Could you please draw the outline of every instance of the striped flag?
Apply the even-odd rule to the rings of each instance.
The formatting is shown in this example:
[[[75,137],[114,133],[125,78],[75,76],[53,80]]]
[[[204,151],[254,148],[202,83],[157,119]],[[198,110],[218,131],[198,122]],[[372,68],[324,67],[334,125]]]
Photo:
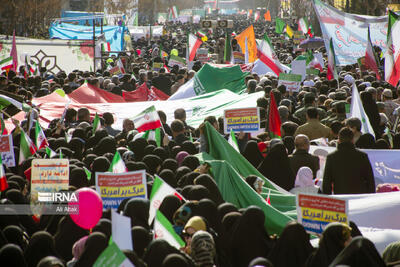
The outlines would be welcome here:
[[[336,67],[336,59],[334,50],[333,41],[331,37],[330,42],[329,50],[328,54],[327,79],[330,80],[334,79],[338,80],[338,75]]]
[[[174,230],[172,225],[164,215],[158,210],[157,209],[154,225],[155,239],[163,239],[169,243],[172,246],[178,249],[180,249],[185,246],[185,243],[180,237]]]
[[[378,80],[381,80],[381,77],[379,73],[379,61],[378,61],[373,47],[372,44],[370,36],[370,29],[368,26],[368,35],[367,46],[365,56],[365,66],[374,71]]]
[[[177,19],[178,17],[178,10],[176,6],[172,6],[170,9],[169,16],[169,20],[173,19]]]
[[[363,105],[360,98],[360,95],[355,84],[353,84],[350,111],[350,117],[355,117],[361,120],[361,132],[364,133],[369,133],[375,137],[375,134],[368,117],[366,113],[365,112]]]
[[[11,48],[10,56],[11,56],[13,60],[12,67],[12,71],[13,69],[16,73],[17,72],[18,62],[18,56],[16,44],[15,31],[14,29],[13,33],[12,50]]]
[[[49,146],[49,144],[45,135],[38,121],[36,121],[35,126],[35,143],[38,150],[45,147]]]
[[[93,127],[92,134],[94,135],[96,131],[100,129],[101,127],[100,119],[97,113],[96,113],[94,118],[93,121]]]
[[[196,32],[196,34],[200,39],[208,35],[204,32],[205,31],[199,30]]]
[[[21,102],[11,97],[1,94],[0,95],[0,109],[3,109],[9,106],[9,105],[13,105],[18,108],[18,109],[23,111],[28,112],[31,110],[31,107],[27,104],[23,102]]]
[[[5,58],[0,61],[0,68],[2,71],[6,71],[12,69],[13,63],[13,59],[10,55],[10,57]]]
[[[156,175],[153,184],[150,196],[149,222],[150,225],[156,215],[156,213],[165,197],[169,195],[174,195],[183,201],[186,201],[175,189]]]
[[[261,15],[260,16],[260,11],[256,11],[255,14],[254,18],[256,22],[257,21],[259,20]]]
[[[190,33],[188,36],[188,53],[187,51],[188,57],[188,63],[194,60],[197,50],[201,45],[202,43],[202,41],[193,34]]]
[[[279,77],[279,74],[284,71],[278,58],[276,55],[271,42],[267,35],[266,33],[261,43],[257,48],[258,56],[259,59]]]
[[[45,149],[46,154],[48,158],[52,158],[58,154],[54,151],[48,146],[46,146]]]
[[[144,131],[143,138],[147,140],[152,140],[156,141],[157,147],[161,147],[161,129],[159,128],[154,129],[156,130],[149,130],[145,132]]]
[[[0,166],[1,164],[0,169],[0,192],[2,192],[8,188],[8,184],[4,169],[2,162],[2,159],[0,155]]]
[[[102,52],[110,52],[111,50],[110,44],[109,42],[105,42],[101,44],[101,46]]]
[[[28,158],[36,153],[37,149],[27,134],[22,130],[21,132],[20,143],[19,166],[20,165]]]
[[[400,50],[399,46],[400,42],[400,16],[393,12],[389,10],[389,19],[387,41],[387,49],[385,57],[385,81],[396,87],[400,79]]]
[[[127,172],[127,168],[126,168],[125,164],[122,159],[119,152],[117,150],[114,155],[113,159],[110,165],[108,172],[117,173],[122,173]]]
[[[230,135],[228,141],[229,144],[238,152],[240,152],[238,144],[236,138],[235,134],[231,128]]]
[[[148,130],[152,130],[161,127],[161,121],[157,112],[154,106],[154,105],[146,109],[132,119],[133,120],[135,125],[138,132],[143,132]]]
[[[270,136],[272,138],[281,138],[281,129],[280,131],[281,126],[281,122],[279,114],[274,96],[273,92],[271,90],[270,94],[269,113],[268,123]]]

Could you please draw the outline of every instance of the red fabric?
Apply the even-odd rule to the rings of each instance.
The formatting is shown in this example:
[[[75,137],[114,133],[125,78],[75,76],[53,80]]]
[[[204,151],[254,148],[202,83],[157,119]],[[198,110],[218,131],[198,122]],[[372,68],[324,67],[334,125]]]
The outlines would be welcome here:
[[[68,95],[70,99],[77,103],[83,104],[96,103],[125,103],[124,99],[120,96],[103,90],[94,86],[87,84],[83,84],[83,85]]]
[[[159,120],[155,121],[154,121],[147,123],[146,123],[137,128],[138,132],[142,132],[155,129],[158,128],[159,128],[163,125],[161,125],[161,121]]]
[[[49,103],[53,102],[58,103],[67,103],[67,98],[65,98],[54,92],[50,94],[42,97],[36,98],[35,97],[32,101],[35,105],[40,107],[43,103]]]
[[[281,122],[279,114],[274,97],[274,95],[272,91],[270,93],[269,118],[269,121],[268,119],[269,125],[269,131],[271,136],[272,134],[272,137],[276,137],[281,136],[281,132],[280,128],[281,126]]]
[[[144,83],[134,91],[130,92],[123,91],[123,99],[127,102],[149,101],[164,100],[166,100],[170,97],[164,93],[153,86],[150,90],[145,83]]]
[[[0,192],[2,192],[8,188],[8,183],[6,177],[7,176],[4,176],[0,178]]]
[[[24,171],[24,174],[27,180],[30,181],[31,181],[31,166],[30,168]]]

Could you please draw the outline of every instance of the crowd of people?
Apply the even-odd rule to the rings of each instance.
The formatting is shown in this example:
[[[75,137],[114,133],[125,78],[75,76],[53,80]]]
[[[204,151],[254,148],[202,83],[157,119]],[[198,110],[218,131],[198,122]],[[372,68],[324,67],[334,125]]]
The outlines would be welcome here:
[[[117,211],[131,219],[131,233],[133,249],[122,251],[134,265],[154,267],[215,266],[227,267],[264,266],[286,267],[293,266],[395,266],[400,263],[400,241],[389,245],[381,257],[371,241],[363,237],[355,224],[330,223],[320,237],[318,248],[312,248],[309,235],[301,224],[294,221],[288,223],[279,236],[271,236],[263,226],[268,217],[258,206],[238,207],[225,201],[208,167],[200,162],[196,154],[208,151],[204,127],[207,122],[223,135],[223,118],[207,117],[202,125],[196,129],[187,124],[185,110],[177,107],[169,125],[164,111],[158,111],[163,127],[163,143],[158,147],[156,141],[141,138],[132,120],[125,119],[121,131],[112,127],[118,114],[105,113],[101,115],[101,128],[94,133],[90,111],[86,108],[68,109],[64,121],[57,119],[51,122],[44,131],[51,149],[69,160],[69,191],[85,187],[94,187],[96,172],[107,172],[116,151],[120,153],[128,171],[146,170],[147,192],[151,192],[154,176],[158,175],[189,201],[183,202],[173,194],[164,199],[159,209],[173,226],[175,231],[186,243],[179,251],[163,239],[155,239],[149,219],[149,199],[132,198],[122,201]],[[240,153],[268,179],[287,191],[329,194],[358,194],[400,190],[396,185],[375,185],[372,168],[367,155],[357,149],[400,149],[400,136],[397,125],[397,111],[400,104],[400,89],[380,80],[367,70],[360,71],[356,64],[342,67],[338,80],[327,80],[325,71],[303,82],[299,93],[289,92],[285,86],[278,86],[278,79],[270,73],[262,76],[252,73],[246,78],[247,93],[266,92],[253,104],[261,109],[262,127],[266,128],[270,94],[274,96],[281,122],[281,139],[270,139],[268,132],[255,136],[241,133],[237,136]],[[111,237],[111,212],[107,209],[98,223],[90,232],[77,226],[68,215],[42,215],[39,219],[29,215],[0,215],[0,265],[28,267],[70,267],[91,266],[108,245]],[[61,72],[54,75],[50,81],[43,75],[24,77],[22,67],[19,73],[12,71],[0,75],[0,92],[10,95],[17,95],[33,106],[32,99],[50,94],[57,89],[63,89],[68,95],[86,82],[106,91],[121,95],[123,91],[133,91],[143,83],[155,87],[169,95],[173,94],[201,68],[201,62],[196,62],[191,70],[174,66],[168,74],[164,68],[157,72],[151,70],[152,63],[165,61],[154,51],[161,48],[169,54],[173,48],[184,58],[186,41],[184,33],[197,31],[198,26],[187,24],[170,24],[166,26],[167,35],[149,43],[145,38],[133,42],[135,60],[130,67],[131,73],[112,77],[108,71],[76,71],[69,73]],[[28,204],[30,200],[30,184],[25,175],[34,157],[46,158],[46,151],[42,149],[16,167],[4,167],[9,187],[1,193],[1,204]],[[235,16],[233,32],[238,33],[253,23],[257,39],[268,33],[281,62],[288,64],[301,53],[292,42],[275,33],[273,24],[254,22]],[[351,89],[354,82],[360,92],[362,103],[373,129],[373,134],[361,132],[362,121],[358,118],[346,118],[346,104],[351,103]],[[338,149],[328,156],[322,181],[316,178],[320,167],[319,158],[309,153],[310,144],[322,141]],[[216,63],[220,63],[225,37],[223,30],[218,29],[208,33],[208,41],[203,44],[213,54],[217,54]],[[15,128],[12,132],[16,162],[19,161],[20,133],[25,130],[34,141],[35,131],[26,120],[21,122],[14,120]],[[243,178],[257,193],[261,193],[264,180],[254,175]],[[87,178],[85,168],[91,172],[91,179]],[[325,47],[318,50],[326,56]],[[72,138],[66,141],[67,132]],[[137,114],[138,110],[132,110],[132,115]],[[232,42],[234,50],[238,43]]]

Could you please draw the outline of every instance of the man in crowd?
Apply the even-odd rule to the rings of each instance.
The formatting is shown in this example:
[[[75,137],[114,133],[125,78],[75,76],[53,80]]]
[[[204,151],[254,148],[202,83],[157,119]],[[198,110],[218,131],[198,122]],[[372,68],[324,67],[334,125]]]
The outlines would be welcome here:
[[[309,139],[306,135],[300,134],[295,137],[295,148],[296,148],[295,152],[291,155],[289,155],[290,164],[293,171],[296,174],[301,167],[308,167],[312,170],[313,174],[313,178],[315,178],[320,167],[319,162],[319,158],[316,156],[312,155],[309,153],[310,143]]]
[[[298,127],[295,133],[295,136],[302,134],[306,135],[310,140],[312,140],[320,138],[329,138],[330,132],[330,128],[324,125],[319,121],[319,117],[317,108],[313,107],[309,107],[306,112],[307,123],[304,124]]]

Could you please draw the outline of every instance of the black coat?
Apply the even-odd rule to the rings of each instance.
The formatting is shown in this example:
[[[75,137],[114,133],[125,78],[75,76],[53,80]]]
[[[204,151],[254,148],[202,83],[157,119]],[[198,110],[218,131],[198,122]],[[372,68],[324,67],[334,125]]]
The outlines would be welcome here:
[[[308,167],[312,170],[313,174],[313,178],[315,178],[318,170],[319,170],[320,166],[318,157],[311,154],[304,150],[297,150],[291,155],[289,155],[289,159],[291,168],[292,169],[294,174],[297,175],[298,170],[302,167]]]
[[[352,143],[342,143],[338,145],[338,149],[327,156],[323,180],[323,185],[322,190],[324,194],[330,194],[333,192],[336,194],[352,194],[371,193],[375,193],[375,182],[372,168],[367,154],[356,149]]]

